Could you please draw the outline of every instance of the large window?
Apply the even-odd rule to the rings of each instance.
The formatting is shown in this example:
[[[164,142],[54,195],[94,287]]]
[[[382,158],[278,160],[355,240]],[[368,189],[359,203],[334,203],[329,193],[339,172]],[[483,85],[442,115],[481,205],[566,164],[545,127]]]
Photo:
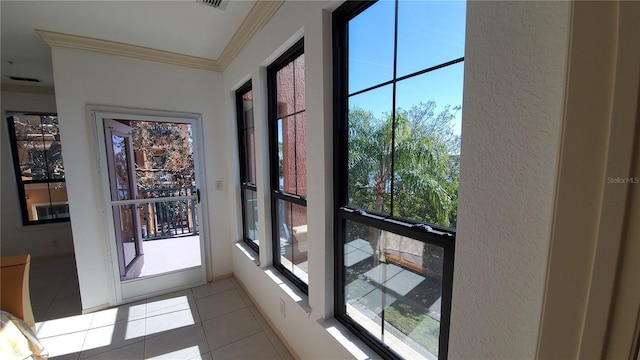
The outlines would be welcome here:
[[[14,164],[23,221],[24,225],[69,221],[69,212],[64,167],[62,158],[58,119],[55,114],[13,114],[8,119],[8,127],[13,154]]]
[[[267,68],[269,94],[269,115],[271,166],[273,248],[274,250],[274,266],[306,293],[308,288],[307,235],[307,188],[305,89],[303,40],[302,39]]]
[[[347,2],[334,12],[334,48],[336,219],[336,317],[385,358],[447,358],[453,271],[459,163],[465,19],[466,3],[460,2],[397,1]]]
[[[258,227],[257,191],[256,182],[255,138],[253,108],[253,95],[250,81],[236,91],[236,104],[239,142],[240,172],[243,231],[243,238],[246,243],[257,252],[259,250]]]

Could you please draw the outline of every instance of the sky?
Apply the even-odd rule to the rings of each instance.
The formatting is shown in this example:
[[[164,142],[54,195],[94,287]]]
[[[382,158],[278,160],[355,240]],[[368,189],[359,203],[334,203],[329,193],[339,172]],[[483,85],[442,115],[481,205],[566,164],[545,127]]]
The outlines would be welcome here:
[[[465,1],[400,1],[398,11],[397,78],[406,75],[453,60],[464,56],[464,45],[466,6]],[[380,0],[349,22],[349,94],[393,79],[394,34],[394,0]],[[396,90],[396,106],[406,109],[422,101],[434,100],[437,104],[436,113],[442,110],[445,105],[457,106],[462,105],[463,63],[450,66],[398,82]],[[391,112],[392,104],[392,86],[388,85],[374,90],[350,97],[350,104],[357,105],[371,111],[377,116]],[[461,112],[458,112],[454,125],[454,133],[460,136]]]

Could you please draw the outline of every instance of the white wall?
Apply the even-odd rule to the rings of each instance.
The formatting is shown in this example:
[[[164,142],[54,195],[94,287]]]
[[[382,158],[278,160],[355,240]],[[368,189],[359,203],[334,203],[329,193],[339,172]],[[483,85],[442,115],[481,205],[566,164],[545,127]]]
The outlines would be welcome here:
[[[203,196],[208,203],[210,219],[203,219],[209,222],[209,240],[212,245],[213,265],[209,276],[219,276],[232,272],[231,266],[227,203],[228,197],[225,188],[215,192],[215,180],[226,178],[226,156],[224,124],[221,96],[221,74],[212,72],[116,56],[62,49],[52,49],[57,104],[61,131],[64,137],[63,154],[65,161],[73,232],[83,309],[90,309],[114,303],[113,277],[109,261],[107,233],[103,215],[103,201],[97,163],[97,146],[95,142],[95,123],[86,117],[85,104],[95,104],[203,114],[204,157],[208,191]]]
[[[56,113],[55,95],[18,92],[1,92],[1,106],[2,120],[0,125],[1,133],[0,143],[1,147],[1,230],[0,253],[4,256],[26,253],[30,253],[32,257],[72,253],[73,245],[70,223],[47,224],[39,225],[23,226],[18,191],[13,164],[13,160],[5,115],[7,111],[30,112],[41,112]],[[65,137],[62,133],[63,148]]]
[[[330,11],[338,6],[341,2],[313,1],[295,1],[284,3],[271,20],[254,37],[224,72],[224,91],[227,113],[228,152],[230,164],[229,183],[234,185],[236,190],[230,193],[230,210],[239,217],[232,220],[232,236],[236,242],[242,238],[241,225],[239,219],[241,212],[238,173],[237,141],[234,104],[234,91],[248,79],[252,78],[254,97],[254,113],[256,125],[257,179],[261,247],[260,258],[262,267],[257,267],[238,249],[234,248],[234,273],[247,288],[252,297],[260,301],[259,305],[299,356],[304,359],[323,358],[350,358],[349,353],[337,344],[318,321],[332,316],[333,299],[332,150],[331,51],[331,34]],[[308,131],[307,146],[308,196],[307,200],[309,252],[309,297],[302,302],[307,302],[312,312],[306,313],[306,307],[298,304],[266,275],[263,268],[271,265],[270,226],[266,214],[270,214],[266,104],[266,67],[304,35],[305,45],[306,111]],[[285,318],[280,313],[280,299],[285,300],[287,309]]]
[[[553,213],[562,120],[568,46],[569,2],[500,2],[470,1],[467,8],[467,19],[459,205],[454,277],[450,346],[450,358],[489,358],[522,359],[535,357],[544,291]]]
[[[568,2],[482,2],[468,3],[460,198],[449,358],[534,358],[540,324],[556,184],[568,41],[569,7]],[[251,41],[224,73],[224,90],[227,114],[228,150],[231,162],[238,161],[232,96],[233,91],[249,77],[253,78],[258,158],[258,181],[261,239],[270,239],[267,216],[269,212],[266,118],[265,66],[293,43],[300,31],[305,35],[308,134],[312,134],[307,143],[308,164],[318,165],[309,168],[308,194],[310,265],[309,303],[312,310],[308,315],[296,304],[239,250],[234,250],[234,272],[295,350],[303,358],[337,358],[348,356],[343,350],[327,347],[328,340],[316,321],[332,314],[332,265],[331,132],[332,126],[331,101],[330,28],[322,6],[335,8],[337,3],[305,2],[286,2],[272,19]],[[231,212],[239,216],[238,165],[232,163],[233,172],[229,174],[229,183],[234,184],[236,191],[230,193]],[[271,263],[268,242],[262,241],[268,247],[260,255],[263,267]],[[240,225],[232,219],[233,240],[241,239]],[[287,300],[287,317],[282,317],[279,309],[279,298]]]

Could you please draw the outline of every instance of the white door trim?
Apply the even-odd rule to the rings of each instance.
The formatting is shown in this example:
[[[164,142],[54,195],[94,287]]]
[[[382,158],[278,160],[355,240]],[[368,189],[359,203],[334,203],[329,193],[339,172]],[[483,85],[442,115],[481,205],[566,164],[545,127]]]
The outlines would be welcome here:
[[[206,182],[204,166],[204,153],[202,127],[202,116],[196,113],[174,112],[157,110],[96,105],[87,105],[86,109],[89,117],[94,124],[95,135],[97,139],[98,175],[102,182],[100,198],[103,204],[103,219],[107,233],[107,243],[105,247],[109,253],[116,304],[121,304],[134,301],[158,294],[174,291],[206,283],[211,270],[211,247],[209,243],[209,221],[206,191]],[[153,291],[151,286],[143,286],[145,279],[148,283],[163,284],[160,276],[121,281],[119,271],[117,267],[117,254],[113,247],[115,233],[111,208],[108,167],[106,156],[105,137],[103,129],[103,119],[121,119],[142,121],[190,123],[192,127],[192,135],[194,142],[194,160],[196,181],[201,193],[199,208],[199,232],[201,247],[201,268],[185,269],[183,275],[178,272],[173,272],[165,275],[171,279],[178,281],[182,280],[193,279],[195,275],[194,271],[200,271],[197,275],[198,281],[191,281],[180,286],[171,287],[160,291]],[[123,289],[128,283],[134,291]]]

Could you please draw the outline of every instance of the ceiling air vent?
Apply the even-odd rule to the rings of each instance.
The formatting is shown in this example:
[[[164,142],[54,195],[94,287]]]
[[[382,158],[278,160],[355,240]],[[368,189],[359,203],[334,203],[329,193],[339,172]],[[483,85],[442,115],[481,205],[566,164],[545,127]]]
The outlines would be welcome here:
[[[29,82],[35,82],[37,83],[42,82],[39,79],[23,77],[11,76],[9,76],[9,79],[16,81]]]
[[[228,0],[222,1],[224,0],[196,0],[196,2],[208,5],[215,8],[223,10],[226,8],[226,3],[227,5]]]

